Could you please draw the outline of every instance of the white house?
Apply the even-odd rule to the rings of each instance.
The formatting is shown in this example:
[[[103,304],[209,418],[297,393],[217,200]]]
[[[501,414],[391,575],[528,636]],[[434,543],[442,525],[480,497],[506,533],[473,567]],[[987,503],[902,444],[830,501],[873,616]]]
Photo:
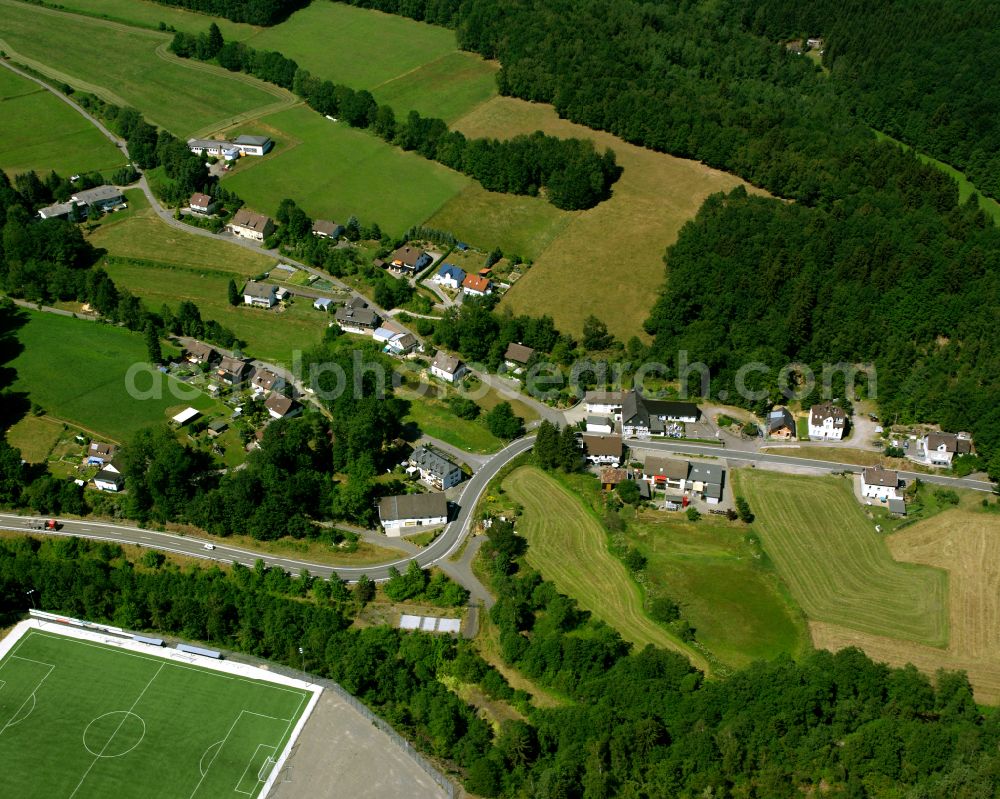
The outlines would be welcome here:
[[[228,150],[232,150],[234,146],[231,142],[223,140],[205,139],[199,139],[193,138],[187,140],[187,145],[192,153],[199,155],[204,155],[216,157],[220,157]]]
[[[241,156],[262,156],[268,152],[274,144],[269,137],[264,136],[242,135],[235,139],[232,143],[239,151]]]
[[[431,366],[431,374],[436,377],[452,384],[466,373],[467,369],[464,363],[458,358],[442,351],[438,351],[433,360]]]
[[[668,426],[673,423],[695,423],[701,414],[697,404],[680,401],[655,400],[644,397],[635,390],[625,393],[622,404],[622,432],[625,437],[647,438],[652,435],[665,435],[668,431]]]
[[[296,415],[301,412],[301,405],[291,399],[276,391],[272,391],[265,401],[265,406],[272,419],[282,419]]]
[[[476,275],[468,274],[463,281],[462,286],[464,295],[477,296],[485,296],[492,293],[492,286],[491,282],[488,278]]]
[[[409,459],[409,466],[414,468],[419,472],[421,480],[436,490],[443,491],[461,482],[465,478],[462,470],[446,456],[427,446],[421,446],[414,450]]]
[[[124,487],[124,478],[121,467],[113,461],[105,464],[103,468],[93,477],[95,487],[100,491],[115,492],[121,491]]]
[[[586,432],[591,433],[609,434],[614,433],[615,423],[612,418],[595,415],[591,416],[588,415],[586,422]]]
[[[417,532],[425,528],[446,524],[448,519],[448,503],[444,493],[417,494],[383,497],[378,506],[380,521],[387,536],[394,537]]]
[[[274,232],[274,223],[269,217],[252,212],[245,208],[241,208],[234,216],[227,227],[232,234],[236,236],[262,242],[266,238]]]
[[[899,479],[896,471],[888,470],[879,465],[865,468],[861,475],[861,492],[863,497],[885,501],[898,498],[897,490]]]
[[[454,290],[458,290],[461,286],[466,277],[465,271],[458,267],[452,264],[444,263],[431,279],[435,283]]]
[[[274,285],[261,283],[251,280],[249,280],[243,290],[244,304],[256,307],[270,308],[277,304],[277,293],[278,287]]]
[[[689,468],[686,483],[686,489],[692,493],[701,497],[706,503],[711,505],[720,504],[723,496],[724,470],[720,465],[697,462],[691,462]]]
[[[972,454],[972,441],[967,435],[941,432],[930,433],[921,440],[918,452],[922,452],[924,460],[927,464],[935,466],[950,467],[955,455]]]
[[[619,466],[623,456],[623,447],[621,435],[583,435],[582,439],[585,457],[587,461],[593,464],[605,466]]]
[[[810,439],[838,441],[842,440],[846,429],[847,419],[846,412],[841,408],[829,402],[811,406],[808,423],[808,432]]]
[[[283,377],[268,369],[258,366],[255,370],[251,379],[251,386],[254,394],[258,396],[265,394],[271,391],[281,391],[285,385],[285,381]]]
[[[626,392],[622,391],[589,391],[585,393],[584,402],[588,415],[607,416],[619,421],[621,420],[623,400]]]
[[[189,208],[192,213],[203,215],[209,215],[214,213],[218,206],[218,202],[208,195],[203,193],[194,193],[189,199]]]
[[[648,456],[643,466],[643,478],[657,488],[682,492],[685,490],[689,469],[688,462],[655,456]]]
[[[323,311],[328,312],[333,300],[329,298],[318,298],[314,300],[313,305],[314,309]]]

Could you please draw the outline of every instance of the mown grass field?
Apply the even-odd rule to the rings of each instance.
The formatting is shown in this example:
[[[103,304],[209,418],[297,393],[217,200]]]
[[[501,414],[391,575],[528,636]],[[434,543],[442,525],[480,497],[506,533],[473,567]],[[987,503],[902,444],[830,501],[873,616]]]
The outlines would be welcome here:
[[[161,51],[170,40],[168,35],[18,3],[11,0],[1,0],[0,5],[3,21],[0,37],[8,49],[40,63],[35,68],[41,68],[55,80],[64,81],[75,87],[101,94],[113,102],[135,106],[151,121],[182,137],[201,129],[210,128],[247,111],[274,106],[283,93],[255,79],[192,62],[184,62]]]
[[[270,156],[243,164],[224,180],[223,185],[240,195],[251,208],[272,214],[284,197],[294,197],[299,206],[313,217],[346,220],[353,214],[365,223],[376,221],[384,230],[398,234],[427,218],[471,181],[466,177],[413,153],[403,152],[372,135],[329,120],[306,107],[296,107],[264,118],[260,122],[281,132],[278,136],[292,143]]]
[[[6,433],[6,438],[9,443],[20,450],[22,458],[30,463],[38,464],[46,462],[48,456],[63,434],[62,424],[46,417],[38,417],[29,415],[20,420],[9,428]]]
[[[584,318],[592,314],[604,320],[611,332],[623,340],[642,333],[642,326],[665,278],[663,259],[665,248],[675,240],[682,225],[693,217],[708,194],[730,190],[744,181],[691,160],[682,159],[624,143],[621,139],[559,118],[551,106],[531,103],[507,97],[495,97],[458,121],[454,126],[468,136],[506,137],[540,130],[555,136],[591,139],[600,150],[611,147],[624,171],[610,199],[587,211],[573,212],[536,257],[535,266],[505,296],[502,304],[519,313],[552,315],[558,328],[579,335]],[[463,209],[456,208],[447,220],[458,237],[468,236],[476,244],[477,217],[463,218]],[[430,225],[443,228],[445,220],[431,219]]]
[[[255,26],[242,23],[236,23],[221,17],[214,17],[176,7],[168,6],[146,0],[60,0],[59,5],[65,10],[127,24],[154,29],[162,22],[179,30],[194,33],[201,33],[213,21],[217,23],[226,39],[244,39],[250,37],[260,29]]]
[[[836,477],[817,478],[742,469],[732,471],[734,491],[746,497],[756,517],[754,528],[782,578],[810,620],[817,620],[880,636],[914,641],[938,647],[948,644],[948,576],[943,570],[894,560],[883,536],[879,535],[855,498],[850,480]]]
[[[526,466],[513,471],[502,484],[512,499],[524,507],[518,530],[528,541],[527,561],[546,578],[552,580],[560,591],[576,599],[580,606],[618,631],[623,637],[640,648],[648,644],[678,652],[689,658],[695,666],[708,672],[709,668],[703,656],[682,644],[645,614],[640,590],[623,565],[609,553],[606,531],[575,495],[553,478],[536,467]]]
[[[725,664],[738,668],[758,659],[770,659],[783,654],[798,656],[810,647],[809,633],[804,617],[775,573],[744,540],[746,532],[742,525],[707,516],[692,524],[680,514],[666,515],[660,512],[646,512],[628,523],[626,539],[647,557],[646,575],[650,589],[679,603],[682,615],[696,630],[697,639]]]
[[[0,169],[11,175],[32,170],[43,174],[53,170],[64,176],[91,171],[110,172],[123,165],[125,160],[121,152],[84,118],[50,93],[31,81],[4,69],[0,69]]]
[[[171,378],[160,376],[160,397],[150,399],[134,399],[126,389],[126,375],[132,365],[146,363],[146,349],[142,335],[118,327],[40,312],[26,311],[28,322],[16,332],[25,349],[9,364],[17,376],[11,390],[25,393],[49,413],[93,433],[122,442],[143,427],[167,422],[174,413],[188,406],[207,411],[220,407],[217,402]],[[147,374],[136,377],[135,386],[144,392],[153,389],[152,378]]]

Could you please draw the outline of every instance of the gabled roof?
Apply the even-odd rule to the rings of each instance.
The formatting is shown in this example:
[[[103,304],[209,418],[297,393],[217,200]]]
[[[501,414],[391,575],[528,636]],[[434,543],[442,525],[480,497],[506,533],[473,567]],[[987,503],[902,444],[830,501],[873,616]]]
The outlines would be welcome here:
[[[272,391],[268,396],[265,402],[265,407],[270,411],[280,416],[284,416],[290,412],[295,406],[295,401],[277,392]]]
[[[433,360],[432,366],[449,374],[454,374],[459,368],[461,364],[461,360],[457,357],[449,354],[443,351],[438,351]]]
[[[105,442],[92,441],[89,448],[89,454],[96,457],[107,458],[111,457],[116,451],[116,447],[112,444]]]
[[[830,402],[826,402],[812,406],[810,410],[810,423],[814,426],[822,426],[825,419],[832,418],[832,423],[835,428],[841,428],[845,426],[846,422],[846,414],[844,409]]]
[[[242,375],[249,366],[249,364],[243,360],[232,356],[223,356],[219,365],[219,371],[238,375]]]
[[[650,426],[650,417],[683,418],[692,417],[696,418],[701,414],[698,406],[694,403],[681,401],[655,400],[644,397],[634,390],[625,393],[622,403],[622,413],[623,423],[635,426]]]
[[[190,196],[189,205],[193,207],[209,207],[213,202],[212,198],[208,195],[203,193],[195,193]]]
[[[623,450],[622,439],[620,435],[608,435],[591,434],[581,436],[586,454],[597,457],[602,456],[612,456],[621,458]]]
[[[397,263],[414,269],[426,254],[425,251],[409,246],[403,246],[394,251],[389,258],[390,263]]]
[[[522,344],[511,342],[508,346],[503,360],[525,365],[535,353],[533,349]]]
[[[103,482],[112,483],[118,486],[122,485],[124,481],[123,475],[119,472],[108,469],[102,469],[93,478],[95,482],[99,481]]]
[[[279,380],[279,376],[274,372],[268,369],[261,367],[257,367],[254,373],[251,381],[253,386],[261,388],[265,390],[270,390]]]
[[[459,284],[463,282],[466,276],[466,272],[454,264],[445,263],[440,268],[436,274],[442,277],[449,277]]]
[[[628,473],[626,469],[617,467],[605,467],[600,470],[600,481],[602,485],[606,484],[615,485],[627,479]]]
[[[365,327],[376,327],[380,318],[372,309],[365,307],[358,307],[350,304],[337,309],[335,313],[335,319],[338,323],[350,326],[355,325],[359,325]]]
[[[936,432],[927,434],[926,450],[937,450],[943,446],[946,452],[958,454],[967,454],[972,452],[971,439],[960,437],[955,433]]]
[[[687,462],[654,456],[646,457],[646,459],[643,470],[646,475],[658,476],[676,480],[688,478],[689,466]]]
[[[379,503],[379,516],[382,521],[398,521],[406,519],[426,519],[442,517],[447,517],[448,513],[447,497],[443,492],[392,496],[383,498]]]
[[[421,446],[414,450],[409,459],[411,463],[427,471],[442,479],[456,471],[461,471],[459,467],[444,455],[427,446]]]
[[[73,195],[72,198],[75,202],[87,204],[98,202],[104,202],[124,199],[120,191],[113,186],[102,185],[97,187],[79,192]]]
[[[187,348],[188,357],[193,357],[199,360],[206,361],[214,360],[218,354],[209,344],[197,341],[193,341]]]
[[[462,284],[463,288],[478,292],[485,293],[490,287],[490,280],[487,278],[471,274],[466,276]]]
[[[243,290],[243,294],[257,299],[269,300],[277,293],[277,286],[270,284],[259,283],[255,281],[249,280]]]
[[[863,470],[863,480],[865,484],[886,487],[896,488],[899,481],[897,471],[888,470],[880,465],[872,467],[868,467]]]
[[[789,411],[783,407],[773,409],[768,415],[767,420],[767,429],[769,433],[779,430],[786,427],[793,431],[795,430],[795,424],[794,419]]]
[[[230,224],[236,226],[242,227],[263,233],[269,225],[273,224],[272,220],[267,216],[253,212],[245,208],[241,208],[233,217]]]
[[[598,391],[586,391],[584,401],[587,404],[614,405],[622,405],[624,397],[627,392],[623,391]]]
[[[343,226],[335,222],[327,220],[322,220],[316,219],[312,225],[312,233],[319,234],[331,237],[338,235],[344,230]]]
[[[270,138],[266,136],[246,135],[241,135],[234,140],[234,144],[239,145],[260,146],[264,146],[270,142]]]

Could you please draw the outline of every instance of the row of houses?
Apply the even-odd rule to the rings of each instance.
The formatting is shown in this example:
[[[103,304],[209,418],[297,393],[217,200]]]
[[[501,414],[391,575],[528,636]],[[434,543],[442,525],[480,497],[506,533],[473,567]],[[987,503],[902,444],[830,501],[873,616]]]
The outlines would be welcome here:
[[[125,198],[119,189],[113,186],[104,185],[78,192],[72,195],[69,201],[52,205],[39,210],[38,214],[43,219],[62,219],[81,218],[87,216],[91,207],[96,207],[103,212],[126,206]]]
[[[273,142],[269,137],[252,135],[241,135],[232,141],[224,140],[191,138],[187,142],[188,150],[197,155],[205,155],[231,161],[243,156],[263,156],[273,148]]]
[[[232,235],[254,241],[262,242],[274,233],[275,227],[274,221],[268,216],[254,212],[246,208],[241,208],[233,216],[226,228]],[[338,239],[344,232],[344,227],[338,223],[327,220],[314,220],[312,226],[312,234],[319,238]],[[201,214],[213,213],[217,205],[211,198],[203,194],[192,195],[189,205],[192,211]]]
[[[186,350],[186,359],[190,364],[210,366],[210,377],[217,385],[233,388],[238,388],[247,384],[256,398],[265,397],[264,405],[272,419],[288,418],[297,415],[302,409],[299,403],[284,393],[288,386],[283,376],[263,366],[255,366],[245,359],[221,354],[209,345],[202,342],[193,342]]]
[[[434,283],[456,291],[460,290],[467,296],[484,296],[492,294],[493,288],[491,280],[485,275],[467,273],[456,265],[446,263],[441,266],[431,279]]]
[[[627,468],[612,466],[602,467],[598,475],[603,489],[610,490],[625,480],[635,480],[640,490],[640,496],[645,499],[652,499],[657,491],[663,491],[665,509],[678,510],[688,506],[692,499],[698,499],[709,505],[720,505],[724,496],[725,470],[721,465],[703,462],[690,462],[650,456],[641,469],[633,471]]]

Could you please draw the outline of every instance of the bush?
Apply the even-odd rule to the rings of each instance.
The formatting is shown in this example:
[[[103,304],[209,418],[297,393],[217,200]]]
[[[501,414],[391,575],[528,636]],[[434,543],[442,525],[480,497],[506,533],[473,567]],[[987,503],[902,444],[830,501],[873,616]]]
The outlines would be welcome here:
[[[934,498],[942,505],[946,505],[957,506],[961,499],[955,490],[944,488],[939,488],[934,491]]]
[[[686,516],[689,521],[694,522],[698,521],[701,517],[701,513],[693,506],[687,508],[686,512]]]
[[[633,505],[637,505],[641,499],[640,492],[637,483],[633,480],[624,480],[616,485],[615,490],[622,502]]]
[[[465,397],[452,397],[448,402],[450,408],[454,414],[463,419],[470,420],[474,420],[479,416],[481,409],[479,405]]]
[[[680,618],[680,608],[678,604],[668,597],[660,597],[652,601],[650,608],[649,615],[655,620],[664,623],[670,623],[676,621]]]
[[[635,548],[630,548],[624,556],[623,561],[627,568],[633,573],[642,571],[648,563],[647,559],[640,551]]]
[[[741,496],[736,496],[735,500],[736,512],[740,520],[748,524],[753,522],[755,517],[750,508],[749,504],[745,498]]]

